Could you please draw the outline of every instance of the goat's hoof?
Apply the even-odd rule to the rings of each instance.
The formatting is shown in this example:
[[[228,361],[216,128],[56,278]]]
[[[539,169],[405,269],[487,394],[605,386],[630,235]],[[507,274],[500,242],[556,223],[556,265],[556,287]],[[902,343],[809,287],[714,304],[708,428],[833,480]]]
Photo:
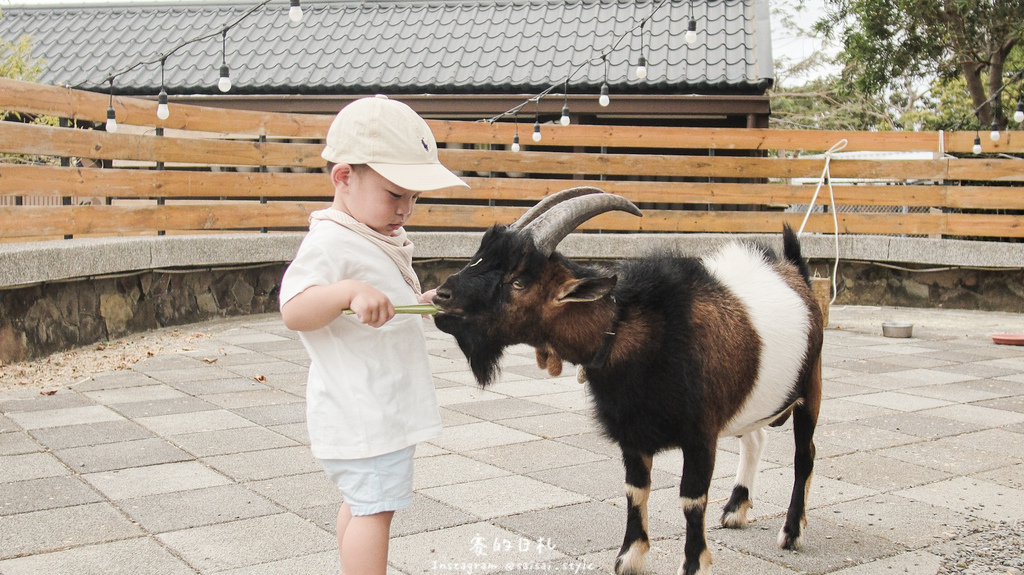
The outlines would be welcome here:
[[[649,550],[649,544],[642,542],[634,542],[626,552],[622,553],[616,558],[614,568],[616,575],[640,575],[643,570],[646,552]]]
[[[698,561],[694,561],[684,560],[676,574],[678,575],[709,575],[710,571],[710,566],[713,561],[712,556],[709,550],[705,549],[701,554]]]
[[[778,534],[778,544],[780,548],[790,550],[798,550],[802,545],[802,533],[788,533],[785,527],[783,527]]]
[[[744,528],[748,525],[747,511],[752,507],[752,503],[748,501],[744,501],[735,509],[728,509],[724,510],[721,519],[721,525],[726,528]]]

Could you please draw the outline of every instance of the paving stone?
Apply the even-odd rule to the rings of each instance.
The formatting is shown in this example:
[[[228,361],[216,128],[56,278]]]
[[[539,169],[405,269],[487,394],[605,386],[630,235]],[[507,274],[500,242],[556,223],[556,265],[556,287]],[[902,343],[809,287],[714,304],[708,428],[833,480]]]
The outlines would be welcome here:
[[[621,496],[624,492],[624,469],[620,460],[602,459],[586,463],[532,472],[528,476],[552,485],[599,500],[604,500]],[[678,485],[678,477],[660,470],[653,470],[652,475],[652,488],[656,489]]]
[[[182,435],[188,433],[207,432],[247,427],[254,427],[254,423],[230,411],[221,409],[138,418],[134,421],[162,436]]]
[[[479,419],[490,421],[498,421],[513,418],[555,413],[556,409],[549,406],[517,398],[502,398],[504,399],[489,400],[455,404],[448,406],[451,410],[461,412]]]
[[[102,497],[94,490],[77,478],[65,475],[5,483],[0,491],[0,515],[8,515],[57,508],[101,501]]]
[[[534,548],[521,551],[521,545],[534,542],[520,534],[495,526],[487,522],[478,522],[441,530],[431,531],[393,538],[390,544],[389,561],[404,573],[411,575],[421,575],[425,573],[468,573],[459,566],[473,565],[472,574],[477,575],[511,571],[505,568],[510,563],[545,563],[565,558],[564,554],[546,547],[540,553]]]
[[[317,471],[322,471],[322,467],[311,454],[308,446],[295,446],[234,454],[208,457],[202,458],[205,463],[238,481],[254,481],[289,475],[295,475]]]
[[[213,395],[244,391],[265,390],[269,387],[251,378],[231,377],[230,378],[189,381],[181,381],[164,384],[190,395],[196,396]]]
[[[973,404],[980,407],[997,409],[999,410],[1017,412],[1015,413],[1024,414],[1024,396],[1011,397],[1001,398],[977,402]]]
[[[196,572],[152,539],[141,537],[132,539],[79,547],[4,561],[0,561],[0,571],[7,575],[31,575],[73,573],[77,575],[138,575],[144,573],[167,575],[192,575]]]
[[[945,439],[947,443],[960,445],[969,450],[980,446],[987,451],[1013,456],[1024,461],[1024,434],[1016,433],[1000,429],[990,429],[961,435]]]
[[[35,453],[12,455],[0,457],[0,484],[12,482],[71,474],[68,468],[51,453],[41,452]]]
[[[814,441],[817,448],[817,456],[822,458],[836,455],[840,455],[857,451],[870,450],[918,442],[921,438],[908,434],[862,425],[857,422],[844,422],[818,426],[814,435]],[[768,445],[784,445],[786,457],[781,462],[791,462],[793,458],[794,446],[792,441],[785,442],[775,441]]]
[[[192,459],[188,454],[174,447],[163,439],[155,438],[55,450],[54,454],[77,473],[91,473],[181,461]]]
[[[917,387],[907,388],[903,390],[905,393],[954,402],[961,403],[980,401],[997,397],[997,394],[979,390],[973,387],[967,386],[964,381],[955,383],[936,385],[928,385]]]
[[[67,426],[40,428],[34,429],[29,432],[36,440],[54,450],[92,445],[98,445],[106,443],[114,443],[155,437],[153,433],[131,421],[119,418],[119,420]]]
[[[523,476],[508,476],[424,489],[420,493],[480,518],[491,518],[551,507],[568,505],[585,501],[587,497]]]
[[[328,504],[333,506],[336,512],[342,503],[343,499],[339,490],[328,478],[324,472],[320,470],[315,472],[251,482],[246,484],[247,488],[290,510],[296,510]]]
[[[611,458],[621,460],[622,454],[621,448],[609,439],[603,433],[597,432],[584,434],[567,436],[556,438],[556,441],[581,448]]]
[[[8,433],[0,433],[0,456],[7,455],[13,455],[30,453],[42,451],[43,449],[39,444],[32,440],[30,436],[23,432],[12,432]]]
[[[442,420],[443,427],[446,429],[450,427],[453,427],[470,423],[477,423],[481,421],[480,419],[459,412],[445,407],[440,407],[439,409]]]
[[[97,403],[111,406],[120,404],[188,397],[181,392],[166,385],[152,385],[120,388],[86,392],[82,394]]]
[[[0,517],[0,560],[30,554],[38,554],[70,547],[136,537],[142,534],[141,529],[125,518],[121,513],[108,503],[94,503],[51,509]]]
[[[857,402],[899,411],[917,411],[952,405],[952,402],[923,397],[897,392],[882,392],[873,394],[860,395],[847,398],[848,401]]]
[[[280,575],[313,574],[333,575],[340,572],[339,554],[335,551],[317,553],[275,561],[219,572],[218,575]],[[389,565],[387,575],[404,575],[400,572],[392,570]]]
[[[1024,464],[1018,464],[976,474],[972,476],[987,481],[1019,490],[1024,491]]]
[[[20,399],[0,401],[0,411],[10,416],[16,413],[30,413],[34,412],[62,410],[70,408],[94,406],[95,402],[77,393],[65,392],[60,392],[51,396],[34,396],[29,399]]]
[[[948,480],[896,492],[895,495],[950,509],[958,513],[975,516],[994,522],[1007,521],[1014,522],[1024,520],[1024,506],[1019,503],[1024,500],[1024,491],[1019,490],[978,479],[963,477],[956,477]]]
[[[430,443],[450,451],[466,451],[539,439],[537,436],[532,435],[490,422],[478,422],[446,429],[441,437],[430,441]]]
[[[301,402],[304,398],[275,389],[258,389],[260,390],[235,392],[207,395],[202,396],[204,400],[225,409],[237,410],[245,408]]]
[[[1024,422],[1024,414],[974,405],[952,405],[929,410],[924,414],[932,416],[948,418],[966,423],[979,425],[985,428],[997,427]]]
[[[894,495],[884,494],[808,511],[810,525],[816,524],[819,519],[839,523],[845,528],[851,528],[859,532],[868,533],[908,548],[919,549],[927,547],[942,539],[944,532],[948,531],[948,525],[961,524],[964,520],[963,515],[944,507],[931,505]]]
[[[545,375],[543,379],[535,379],[522,376],[518,379],[502,380],[489,386],[488,390],[512,397],[526,397],[533,398],[540,396],[579,391],[584,386],[578,383],[575,372],[575,368],[567,365],[566,370],[561,377],[551,378]],[[519,375],[509,372],[509,378]]]
[[[902,413],[868,418],[857,421],[861,425],[903,433],[919,437],[936,439],[947,436],[956,435],[988,428],[984,425],[964,422],[942,417],[938,417],[918,412],[912,413]]]
[[[157,385],[161,383],[140,372],[132,370],[117,370],[119,371],[104,372],[93,374],[89,380],[74,384],[74,390],[80,393],[102,390],[126,388],[142,386]]]
[[[430,457],[417,457],[414,461],[414,489],[419,490],[426,488],[461,483],[510,475],[510,471],[458,454],[443,454]]]
[[[158,371],[164,371],[202,367],[203,364],[195,358],[182,354],[162,354],[146,358],[136,363],[131,369],[143,373]]]
[[[265,426],[295,423],[306,423],[306,406],[304,402],[298,401],[297,402],[272,405],[238,408],[234,410],[237,414],[259,425]]]
[[[503,395],[467,385],[459,385],[435,390],[439,406],[450,408],[457,404],[487,400],[496,400],[506,398]]]
[[[11,412],[6,415],[16,422],[24,429],[29,431],[41,428],[97,423],[111,421],[117,421],[123,419],[119,414],[107,407],[99,405],[89,405],[87,406],[48,410]]]
[[[182,397],[149,401],[117,404],[114,408],[126,417],[133,419],[183,413],[188,413],[216,409],[217,406],[198,398],[183,395]]]
[[[834,399],[823,401],[819,413],[818,425],[838,422],[851,421],[894,414],[900,412],[894,409],[885,408],[854,401],[858,396],[853,396],[848,398]]]
[[[796,571],[723,546],[709,539],[709,547],[713,558],[712,573],[746,575],[798,575]],[[683,541],[676,538],[652,540],[651,549],[646,556],[645,568],[647,573],[676,573],[683,560]],[[613,566],[618,549],[585,555],[576,561],[582,565],[579,572],[614,574]]]
[[[558,508],[535,511],[498,519],[494,521],[500,526],[520,534],[533,541],[541,540],[554,546],[556,550],[571,557],[577,557],[588,553],[621,545],[625,531],[626,517],[622,510],[606,503],[598,502],[587,502]],[[661,533],[668,530],[656,522],[649,524],[649,532],[654,533]]]
[[[104,472],[86,474],[81,477],[111,500],[129,499],[151,495],[192,490],[231,483],[229,479],[195,461],[186,461]]]
[[[310,445],[310,440],[306,424],[305,422],[289,424],[269,426],[268,429],[285,436],[302,445]]]
[[[871,453],[853,453],[843,456],[817,460],[815,466],[815,475],[840,480],[883,492],[915,486],[950,478],[950,473]]]
[[[904,573],[908,575],[933,575],[939,572],[941,561],[940,557],[926,551],[915,551],[891,557],[885,558],[834,572],[835,575],[875,575],[881,573]]]
[[[157,536],[161,542],[198,569],[205,572],[228,570],[337,549],[337,543],[334,536],[293,514],[285,513],[163,533]]]
[[[150,533],[161,533],[281,513],[285,509],[240,485],[230,484],[185,491],[160,494],[118,501],[116,505]]]
[[[393,538],[422,532],[448,528],[473,522],[478,519],[474,516],[414,492],[412,506],[396,513],[391,528],[391,534]],[[335,519],[337,514],[337,506],[331,506]],[[332,522],[331,529],[332,533],[336,531]]]
[[[168,440],[194,456],[203,457],[264,450],[299,445],[296,441],[259,426],[246,427],[169,436]]]
[[[464,452],[469,457],[520,474],[600,460],[604,457],[585,450],[550,440],[540,440],[486,448]]]
[[[977,448],[966,450],[956,443],[951,442],[949,437],[938,440],[880,450],[880,455],[958,475],[970,474],[1016,464],[1022,461],[1018,458]]]

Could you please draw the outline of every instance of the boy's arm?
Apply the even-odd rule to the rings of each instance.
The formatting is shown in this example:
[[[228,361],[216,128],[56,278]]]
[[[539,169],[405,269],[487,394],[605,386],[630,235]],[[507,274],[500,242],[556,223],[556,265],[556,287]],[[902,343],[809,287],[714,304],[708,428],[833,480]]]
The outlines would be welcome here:
[[[337,318],[346,309],[352,309],[360,322],[378,328],[394,317],[395,313],[393,305],[386,295],[368,284],[355,280],[343,280],[332,284],[311,286],[289,300],[281,308],[282,317],[287,328],[297,331],[313,331],[324,327]]]

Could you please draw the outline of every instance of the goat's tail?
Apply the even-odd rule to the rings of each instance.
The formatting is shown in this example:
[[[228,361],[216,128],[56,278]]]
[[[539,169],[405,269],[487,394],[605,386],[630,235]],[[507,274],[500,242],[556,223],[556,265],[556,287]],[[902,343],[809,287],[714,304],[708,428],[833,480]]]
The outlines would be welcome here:
[[[810,271],[806,261],[802,256],[800,244],[798,237],[788,224],[784,224],[783,231],[783,251],[785,259],[796,266],[807,283],[810,287],[811,282],[810,277]]]

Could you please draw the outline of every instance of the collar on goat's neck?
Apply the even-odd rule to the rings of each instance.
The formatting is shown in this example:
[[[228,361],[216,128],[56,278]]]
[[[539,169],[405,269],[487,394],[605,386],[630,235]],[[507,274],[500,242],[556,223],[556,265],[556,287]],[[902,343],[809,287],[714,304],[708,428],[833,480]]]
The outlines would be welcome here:
[[[607,363],[615,338],[621,318],[622,310],[617,304],[616,300],[613,296],[609,296],[615,311],[610,327],[604,334],[601,344],[590,361],[583,366],[587,369],[600,369]]]

